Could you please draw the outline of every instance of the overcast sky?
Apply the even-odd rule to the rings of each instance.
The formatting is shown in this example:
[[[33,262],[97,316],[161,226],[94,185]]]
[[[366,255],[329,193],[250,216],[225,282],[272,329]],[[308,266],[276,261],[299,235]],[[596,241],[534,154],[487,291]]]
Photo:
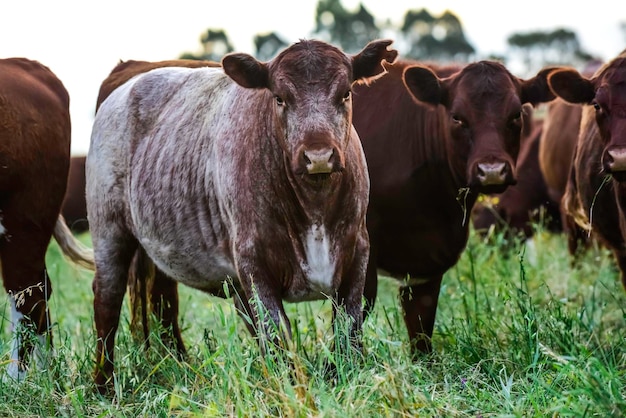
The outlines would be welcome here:
[[[21,56],[37,60],[48,66],[63,82],[70,93],[72,121],[72,153],[77,154],[85,153],[88,149],[96,98],[100,84],[119,60],[137,59],[154,61],[177,58],[182,52],[199,52],[201,35],[209,28],[225,30],[237,52],[254,53],[252,41],[255,34],[275,31],[290,43],[309,36],[313,29],[317,0],[169,0],[111,0],[98,2],[67,0],[3,0],[0,9],[0,58]],[[592,2],[529,0],[514,2],[485,0],[362,0],[365,6],[380,23],[389,20],[399,26],[407,9],[426,9],[435,16],[449,9],[460,18],[469,41],[481,53],[503,53],[506,49],[506,39],[511,33],[567,28],[577,33],[584,49],[606,60],[616,56],[626,45],[619,23],[626,21],[626,1],[596,0]],[[349,10],[356,8],[359,0],[343,0],[342,4]]]

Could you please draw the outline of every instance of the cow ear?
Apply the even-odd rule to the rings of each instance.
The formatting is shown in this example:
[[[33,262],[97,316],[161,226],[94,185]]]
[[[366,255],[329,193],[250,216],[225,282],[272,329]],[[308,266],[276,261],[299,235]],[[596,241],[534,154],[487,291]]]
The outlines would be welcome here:
[[[362,51],[352,57],[353,79],[354,81],[366,83],[386,73],[385,69],[382,62],[385,61],[389,63],[393,63],[397,57],[398,53],[395,49],[388,49],[388,47],[394,41],[390,40],[377,40],[368,43]]]
[[[446,100],[447,95],[445,88],[438,77],[430,68],[422,66],[410,66],[405,69],[403,73],[403,81],[407,89],[415,100],[421,102],[433,105],[443,104]]]
[[[224,56],[221,63],[225,73],[238,84],[246,88],[253,88],[257,89],[269,87],[269,71],[266,64],[260,62],[250,55],[243,53],[232,53]]]
[[[534,106],[540,103],[552,101],[555,97],[548,84],[547,78],[550,73],[556,69],[554,68],[545,68],[538,72],[536,76],[527,80],[521,80],[521,99],[522,103],[529,103]]]
[[[595,88],[593,82],[584,77],[577,71],[573,69],[559,69],[550,73],[548,77],[548,83],[553,92],[564,100],[571,103],[578,104],[584,104],[591,103],[595,96]]]

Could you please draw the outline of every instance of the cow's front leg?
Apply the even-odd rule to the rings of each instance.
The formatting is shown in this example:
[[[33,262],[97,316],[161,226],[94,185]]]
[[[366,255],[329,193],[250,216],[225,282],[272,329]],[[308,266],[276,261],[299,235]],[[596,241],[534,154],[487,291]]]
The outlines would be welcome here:
[[[352,263],[347,270],[342,280],[337,293],[337,300],[334,306],[333,317],[333,322],[337,321],[338,310],[344,311],[349,321],[348,332],[350,346],[358,352],[362,352],[362,327],[364,315],[363,300],[369,257],[369,244],[366,235],[356,242],[358,243],[354,253],[354,258]],[[373,308],[373,299],[370,304]]]
[[[400,298],[404,314],[404,318],[407,329],[413,357],[417,358],[424,354],[432,353],[432,339],[442,276],[438,276],[431,278],[422,280],[414,279],[410,279],[410,282],[400,288]]]
[[[236,306],[250,333],[257,338],[263,355],[267,355],[273,348],[284,347],[286,340],[291,338],[291,327],[277,288],[269,285],[267,281],[259,279],[260,274],[253,275],[249,273],[246,280],[241,280],[244,291],[234,296]]]

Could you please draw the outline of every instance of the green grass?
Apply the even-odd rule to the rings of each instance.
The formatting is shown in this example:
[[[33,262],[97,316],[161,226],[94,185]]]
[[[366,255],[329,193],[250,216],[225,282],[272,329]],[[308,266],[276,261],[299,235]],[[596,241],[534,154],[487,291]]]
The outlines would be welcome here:
[[[397,300],[397,282],[381,277],[376,309],[364,325],[364,355],[360,358],[332,355],[331,302],[325,301],[286,305],[294,330],[294,346],[284,357],[263,359],[230,300],[217,299],[181,286],[181,323],[188,352],[187,361],[181,362],[153,335],[151,349],[145,350],[130,336],[128,307],[125,303],[116,349],[116,391],[112,400],[96,395],[92,383],[95,342],[90,274],[66,263],[53,242],[46,258],[54,289],[51,299],[55,354],[48,370],[33,370],[21,384],[0,381],[0,416],[138,417],[194,416],[377,417],[546,417],[618,417],[626,415],[626,295],[608,251],[593,248],[573,268],[563,236],[546,234],[539,228],[533,249],[517,246],[505,256],[498,246],[501,235],[484,242],[473,235],[459,263],[446,274],[442,287],[433,345],[436,352],[428,360],[410,361],[405,327]],[[9,312],[6,294],[0,298],[0,369],[9,358]],[[321,371],[328,361],[337,363],[336,379],[331,380]],[[293,367],[285,365],[288,357]]]

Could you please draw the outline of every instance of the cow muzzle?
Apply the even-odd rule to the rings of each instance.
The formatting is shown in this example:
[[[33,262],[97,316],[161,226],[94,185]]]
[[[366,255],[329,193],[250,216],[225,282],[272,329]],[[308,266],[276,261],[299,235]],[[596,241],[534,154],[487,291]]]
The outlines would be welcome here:
[[[302,148],[298,154],[297,163],[295,170],[297,174],[320,175],[343,171],[344,167],[344,164],[342,156],[339,150],[335,147],[320,147],[318,148]]]
[[[607,149],[604,153],[602,160],[603,167],[605,172],[611,174],[614,179],[621,182],[626,180],[626,147],[615,147],[613,148]]]
[[[511,165],[506,162],[491,162],[489,163],[480,163],[476,164],[475,169],[471,177],[470,186],[474,187],[485,193],[498,193],[504,191],[509,185],[513,185],[516,183]]]

